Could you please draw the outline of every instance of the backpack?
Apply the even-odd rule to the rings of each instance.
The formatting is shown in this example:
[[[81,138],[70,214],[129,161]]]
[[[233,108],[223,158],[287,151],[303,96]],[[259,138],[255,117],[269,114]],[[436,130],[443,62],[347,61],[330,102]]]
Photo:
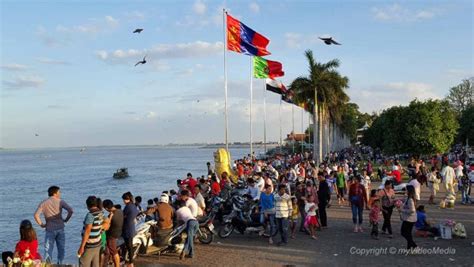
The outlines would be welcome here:
[[[384,197],[383,195],[381,199],[382,206],[388,208],[392,206],[392,204],[389,197],[388,196],[385,190],[385,189],[383,190],[385,194],[384,193]]]

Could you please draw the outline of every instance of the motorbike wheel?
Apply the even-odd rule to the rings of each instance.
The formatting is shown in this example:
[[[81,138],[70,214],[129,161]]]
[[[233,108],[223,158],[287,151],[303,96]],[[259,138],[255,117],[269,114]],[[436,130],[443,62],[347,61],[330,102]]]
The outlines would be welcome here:
[[[212,242],[214,238],[214,234],[206,227],[203,227],[199,229],[201,233],[198,237],[199,242],[203,244],[208,244],[212,243]]]
[[[235,227],[231,224],[233,223],[228,223],[221,227],[218,233],[219,237],[223,238],[227,238],[233,232],[234,228]]]
[[[139,244],[135,245],[134,246],[132,250],[132,254],[133,252],[132,258],[133,260],[137,258],[139,253],[140,247],[142,245],[137,245]],[[124,256],[124,260],[128,260],[130,256],[128,252],[125,248],[124,246],[125,251]]]

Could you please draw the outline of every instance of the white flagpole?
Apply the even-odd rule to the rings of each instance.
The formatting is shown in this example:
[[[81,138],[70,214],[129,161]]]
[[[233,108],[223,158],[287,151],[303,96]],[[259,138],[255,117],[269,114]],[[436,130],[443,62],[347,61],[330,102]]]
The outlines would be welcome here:
[[[292,130],[293,138],[294,139],[295,133],[295,129],[294,112],[294,104],[291,104],[292,110]],[[295,139],[294,141],[293,139],[292,145],[292,152],[294,155],[295,151]]]
[[[224,80],[225,100],[224,99],[225,107],[225,140],[226,150],[229,151],[228,140],[228,111],[227,104],[228,92],[227,71],[226,57],[227,51],[227,34],[226,25],[227,27],[226,20],[226,15],[227,13],[224,7],[223,12],[223,19],[224,39]]]
[[[263,106],[264,108],[264,147],[265,155],[267,152],[267,147],[266,130],[266,81],[267,80],[263,79],[264,83],[263,82],[264,86],[263,88],[264,90]]]
[[[306,139],[305,137],[304,126],[304,110],[305,112],[304,108],[302,108],[301,115],[301,132],[302,132],[304,136],[301,144],[301,151],[303,154],[304,150],[304,143]]]
[[[280,153],[282,153],[282,124],[281,111],[282,101],[280,96],[279,114],[279,118],[280,130]]]
[[[253,95],[253,57],[250,57],[250,65],[251,69],[250,74],[250,157],[253,157],[253,149],[252,132],[253,132],[252,125],[252,113]]]

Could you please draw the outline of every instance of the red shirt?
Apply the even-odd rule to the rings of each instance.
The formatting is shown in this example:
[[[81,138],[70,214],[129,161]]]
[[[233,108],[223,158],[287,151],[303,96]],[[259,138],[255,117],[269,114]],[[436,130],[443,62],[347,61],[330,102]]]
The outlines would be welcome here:
[[[401,174],[399,170],[394,170],[392,171],[392,175],[393,175],[396,182],[399,183],[401,182]]]
[[[238,176],[241,177],[242,177],[244,173],[244,169],[242,165],[240,164],[238,164],[237,168],[238,172]]]
[[[17,244],[15,250],[15,251],[23,261],[28,259],[37,260],[37,259],[41,260],[41,256],[38,252],[38,241],[36,240],[29,242],[22,240],[20,240]],[[27,249],[31,252],[30,253],[29,257],[25,257],[25,252]]]
[[[211,195],[214,196],[218,196],[221,190],[220,185],[216,182],[212,182],[211,187]]]
[[[192,192],[194,191],[194,188],[197,184],[197,180],[191,177],[192,178],[187,178],[181,183],[187,185],[189,190]]]

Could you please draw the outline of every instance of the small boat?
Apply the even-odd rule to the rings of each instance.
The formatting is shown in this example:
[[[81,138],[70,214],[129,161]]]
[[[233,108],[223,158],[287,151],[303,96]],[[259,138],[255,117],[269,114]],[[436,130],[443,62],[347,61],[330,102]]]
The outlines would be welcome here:
[[[128,168],[119,168],[121,169],[117,169],[117,171],[113,174],[113,178],[120,179],[129,177],[128,170]]]

